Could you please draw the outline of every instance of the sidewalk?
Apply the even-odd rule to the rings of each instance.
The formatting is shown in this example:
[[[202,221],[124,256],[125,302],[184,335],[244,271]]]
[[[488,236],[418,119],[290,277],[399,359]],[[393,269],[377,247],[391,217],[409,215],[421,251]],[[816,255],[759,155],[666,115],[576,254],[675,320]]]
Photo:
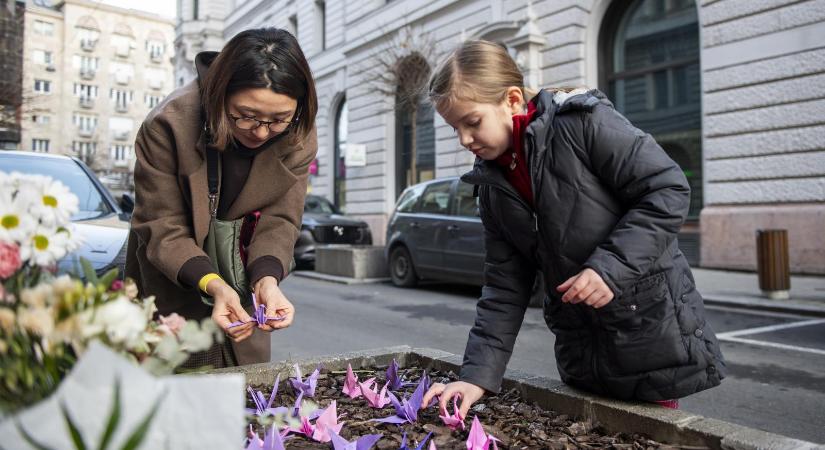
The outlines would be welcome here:
[[[697,268],[692,268],[698,290],[703,296],[706,304],[802,314],[808,315],[825,316],[825,276],[809,275],[791,276],[790,300],[771,300],[761,294],[756,273]]]

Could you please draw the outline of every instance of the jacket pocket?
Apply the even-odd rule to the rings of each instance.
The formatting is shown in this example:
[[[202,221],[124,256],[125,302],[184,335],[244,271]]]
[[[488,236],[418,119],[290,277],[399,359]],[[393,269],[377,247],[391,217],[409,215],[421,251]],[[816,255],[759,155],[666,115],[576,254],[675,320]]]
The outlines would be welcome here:
[[[605,352],[600,353],[607,358],[605,372],[620,375],[636,374],[664,368],[684,365],[689,362],[689,355],[681,334],[672,298],[664,272],[641,279],[622,296],[598,311],[601,339]]]

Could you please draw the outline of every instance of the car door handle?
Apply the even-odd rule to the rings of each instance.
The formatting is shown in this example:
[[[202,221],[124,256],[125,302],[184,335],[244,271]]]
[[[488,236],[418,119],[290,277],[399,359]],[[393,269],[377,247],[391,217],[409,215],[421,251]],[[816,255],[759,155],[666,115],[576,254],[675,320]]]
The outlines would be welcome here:
[[[409,224],[410,228],[420,228],[420,226],[418,222],[412,222]]]
[[[460,230],[460,227],[456,225],[450,225],[446,227],[449,232],[456,232]]]

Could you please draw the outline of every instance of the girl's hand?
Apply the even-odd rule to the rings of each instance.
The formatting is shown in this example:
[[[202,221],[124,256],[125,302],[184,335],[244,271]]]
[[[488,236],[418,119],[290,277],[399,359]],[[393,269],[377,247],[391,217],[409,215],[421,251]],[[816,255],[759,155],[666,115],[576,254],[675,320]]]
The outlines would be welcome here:
[[[255,283],[254,291],[259,304],[265,305],[266,309],[266,316],[271,317],[279,316],[284,318],[284,320],[278,321],[269,320],[266,324],[257,326],[262,330],[270,332],[274,330],[289,327],[293,321],[295,311],[291,302],[287,299],[278,286],[277,279],[271,276],[267,276],[262,278]]]
[[[557,287],[557,291],[564,292],[562,299],[563,302],[576,304],[582,302],[597,309],[606,305],[614,298],[614,294],[600,276],[592,269],[586,268]]]
[[[446,385],[441,383],[434,383],[423,397],[421,408],[426,408],[433,397],[439,396],[439,408],[442,415],[448,415],[447,406],[454,396],[458,395],[460,399],[459,411],[462,417],[467,417],[470,407],[484,395],[484,389],[476,385],[462,381],[456,381]]]
[[[209,282],[207,286],[207,291],[214,299],[214,304],[211,318],[233,341],[239,342],[251,336],[254,330],[254,324],[250,322],[235,327],[229,328],[230,324],[237,321],[250,321],[251,319],[247,312],[242,307],[237,292],[221,279],[216,279]]]

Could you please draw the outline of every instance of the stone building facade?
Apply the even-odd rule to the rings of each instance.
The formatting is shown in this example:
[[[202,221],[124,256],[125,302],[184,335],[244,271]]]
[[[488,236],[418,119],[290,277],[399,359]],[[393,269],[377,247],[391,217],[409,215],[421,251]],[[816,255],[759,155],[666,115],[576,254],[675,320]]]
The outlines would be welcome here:
[[[155,15],[111,6],[86,0],[68,0],[57,3],[41,1],[27,3],[25,18],[25,43],[23,51],[23,92],[27,99],[24,106],[20,149],[77,156],[95,170],[109,187],[116,191],[129,191],[134,163],[134,142],[138,127],[150,110],[174,88],[172,57],[174,37],[174,21]]]
[[[343,209],[370,222],[378,244],[383,241],[387,220],[403,187],[428,179],[460,175],[472,166],[471,154],[461,149],[452,131],[428,105],[400,108],[401,77],[411,70],[431,70],[443,55],[464,39],[485,38],[505,44],[523,69],[529,86],[587,86],[603,89],[630,120],[653,135],[684,170],[693,190],[689,217],[680,236],[683,250],[695,263],[708,267],[754,270],[755,266],[755,232],[764,228],[784,228],[789,231],[791,266],[796,273],[825,273],[825,77],[825,46],[825,0],[432,0],[367,0],[359,2],[336,0],[262,0],[252,1],[178,0],[176,82],[181,85],[193,78],[192,61],[197,50],[217,50],[231,37],[244,29],[266,26],[283,27],[295,33],[312,66],[319,93],[318,133],[319,139],[318,172],[311,177],[311,191],[327,196]]]

